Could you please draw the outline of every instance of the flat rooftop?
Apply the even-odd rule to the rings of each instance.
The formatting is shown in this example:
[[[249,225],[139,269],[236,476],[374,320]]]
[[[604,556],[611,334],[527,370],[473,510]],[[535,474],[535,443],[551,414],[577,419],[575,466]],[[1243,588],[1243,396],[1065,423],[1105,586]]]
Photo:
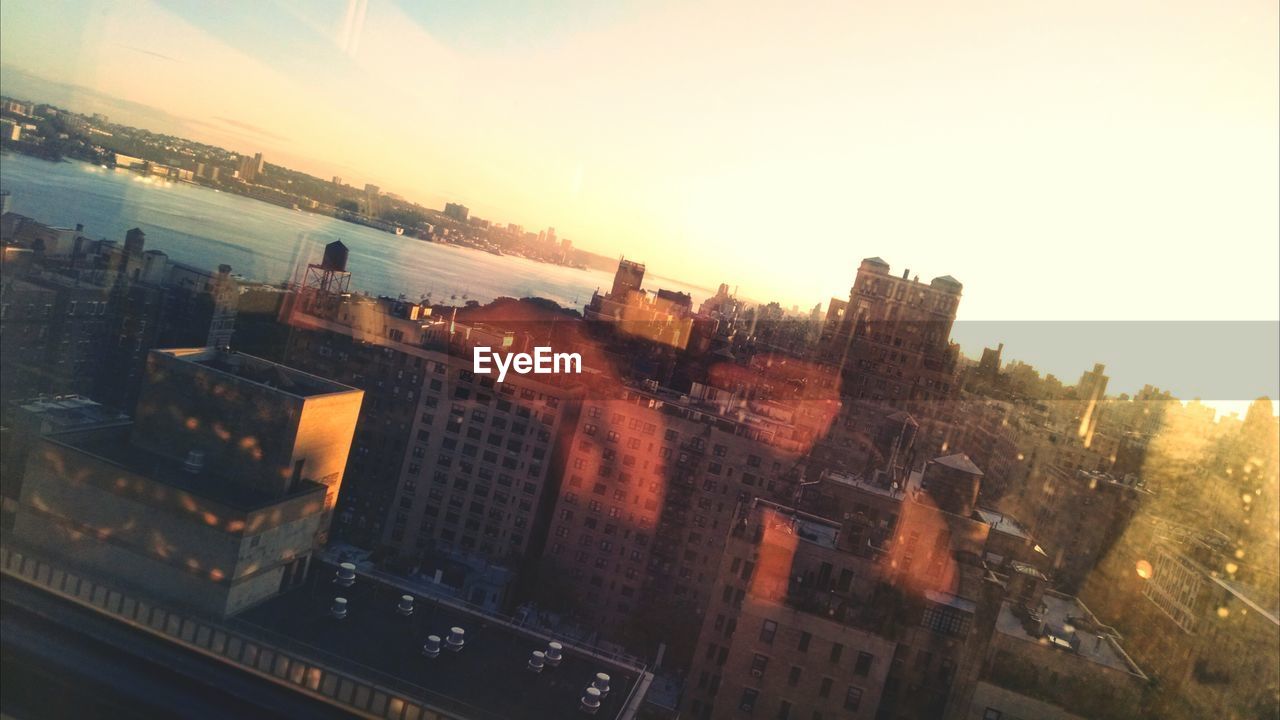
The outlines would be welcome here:
[[[883,485],[859,476],[828,470],[824,470],[821,476],[821,480],[838,484],[890,499],[900,501],[905,498],[907,488],[900,483],[896,488],[891,484]]]
[[[237,616],[234,623],[251,626],[254,632],[268,632],[273,641],[344,671],[423,699],[445,711],[478,720],[521,718],[560,720],[582,717],[577,707],[585,689],[600,671],[609,674],[611,689],[594,718],[622,718],[632,702],[631,695],[646,674],[643,668],[588,653],[565,642],[564,658],[559,667],[546,667],[539,675],[526,669],[533,650],[545,650],[549,639],[496,618],[428,597],[416,596],[413,616],[400,616],[395,610],[405,590],[360,574],[353,586],[344,588],[333,582],[335,566],[315,561],[307,583]],[[423,656],[421,648],[428,634],[446,638],[454,626],[465,629],[465,647],[459,652],[442,651],[435,659]],[[348,617],[339,621],[329,614],[334,597],[348,599]]]
[[[357,391],[355,388],[256,357],[240,353],[208,348],[154,350],[154,352],[207,368],[215,371],[300,397],[308,397]]]
[[[763,517],[769,529],[780,529],[810,543],[828,548],[835,548],[839,539],[840,525],[835,522],[757,497],[754,508],[763,512]]]
[[[128,421],[128,416],[112,408],[103,405],[87,398],[76,395],[42,397],[19,401],[15,403],[22,411],[38,417],[56,428],[83,426],[102,423]]]
[[[1029,531],[1015,519],[998,511],[977,507],[976,512],[982,521],[990,526],[992,530],[1004,533],[1026,540],[1031,538]]]
[[[996,623],[996,631],[1008,636],[1035,643],[1047,649],[1055,649],[1070,657],[1076,657],[1084,661],[1096,663],[1115,670],[1143,677],[1142,672],[1120,647],[1114,636],[1106,632],[1098,633],[1084,628],[1096,625],[1096,619],[1076,598],[1047,593],[1043,597],[1044,608],[1044,637],[1028,632],[1022,621],[1014,612],[1012,603],[1006,602],[1002,604]]]

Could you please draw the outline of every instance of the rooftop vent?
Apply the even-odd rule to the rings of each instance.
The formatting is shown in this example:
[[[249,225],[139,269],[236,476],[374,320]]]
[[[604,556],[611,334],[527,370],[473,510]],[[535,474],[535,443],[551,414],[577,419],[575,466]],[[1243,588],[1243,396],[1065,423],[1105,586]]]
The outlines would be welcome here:
[[[422,653],[425,656],[429,658],[437,658],[441,651],[441,638],[436,635],[429,635],[424,643]]]
[[[562,661],[563,655],[563,644],[552,640],[548,645],[545,655],[545,659],[547,664],[552,667],[558,667]]]
[[[610,675],[599,671],[596,675],[592,683],[591,688],[598,690],[601,696],[607,696],[610,689],[609,685],[610,681]]]
[[[465,629],[455,626],[450,629],[450,633],[446,641],[447,649],[453,652],[458,652],[462,650],[465,644]]]
[[[397,613],[407,617],[412,615],[414,611],[414,597],[411,595],[402,595],[397,607]]]
[[[545,652],[534,650],[527,664],[527,669],[534,673],[540,673],[543,671],[545,664]]]
[[[204,455],[203,451],[197,450],[192,450],[188,452],[183,464],[184,471],[190,474],[198,474],[203,469],[204,461]]]
[[[350,587],[354,584],[356,577],[356,567],[353,563],[345,562],[340,564],[338,569],[335,574],[335,583],[343,587]]]
[[[345,619],[348,614],[348,599],[341,597],[335,597],[330,611],[332,616],[336,619]]]
[[[595,715],[599,710],[601,706],[601,692],[594,687],[588,687],[581,698],[579,707],[580,711],[588,715]]]

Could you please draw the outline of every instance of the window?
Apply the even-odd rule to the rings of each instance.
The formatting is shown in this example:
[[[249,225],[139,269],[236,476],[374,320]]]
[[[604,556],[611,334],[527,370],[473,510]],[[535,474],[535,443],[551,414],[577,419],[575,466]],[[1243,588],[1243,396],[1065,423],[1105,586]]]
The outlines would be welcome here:
[[[941,634],[950,635],[962,635],[968,632],[971,618],[969,614],[953,608],[935,605],[925,609],[922,618],[921,625]]]
[[[759,678],[763,677],[765,671],[769,660],[768,656],[756,653],[753,657],[750,668],[750,673],[752,677]]]
[[[807,652],[812,638],[812,635],[808,632],[802,632],[798,644],[798,650],[801,652]]]
[[[1002,711],[989,707],[987,707],[984,712],[983,716],[983,720],[1002,720]]]
[[[839,663],[843,652],[843,645],[839,643],[833,643],[833,645],[830,654],[830,661],[833,663]]]
[[[863,692],[860,688],[850,686],[847,690],[844,702],[844,709],[851,711],[855,711],[859,709]]]
[[[865,678],[869,673],[875,656],[865,652],[859,652],[855,663],[854,674]]]
[[[744,688],[739,704],[739,708],[743,713],[752,713],[759,696],[759,691],[752,688]]]
[[[761,629],[759,638],[761,642],[768,644],[772,644],[777,631],[777,622],[769,620],[764,620]]]
[[[792,706],[790,702],[785,700],[780,703],[778,712],[776,716],[778,720],[790,720]]]
[[[788,676],[788,686],[794,687],[798,685],[802,674],[802,668],[798,666],[791,666]]]
[[[829,677],[824,677],[821,682],[818,694],[820,697],[825,698],[829,697],[833,683],[833,679]]]

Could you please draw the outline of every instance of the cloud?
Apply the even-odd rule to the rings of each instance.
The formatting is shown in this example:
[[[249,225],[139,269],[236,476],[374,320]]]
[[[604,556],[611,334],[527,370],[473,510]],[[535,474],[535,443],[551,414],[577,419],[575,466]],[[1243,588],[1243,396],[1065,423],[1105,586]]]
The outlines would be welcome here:
[[[145,54],[151,56],[171,62],[181,63],[183,61],[173,57],[160,53],[119,43],[119,46],[137,53]]]
[[[212,119],[219,122],[261,137],[263,137],[287,143],[290,139],[283,136],[249,123],[219,116],[214,116]]]

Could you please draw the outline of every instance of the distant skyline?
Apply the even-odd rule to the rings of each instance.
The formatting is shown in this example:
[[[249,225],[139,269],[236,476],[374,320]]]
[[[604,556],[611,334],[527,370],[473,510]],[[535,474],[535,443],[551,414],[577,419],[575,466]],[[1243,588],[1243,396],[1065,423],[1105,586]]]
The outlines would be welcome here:
[[[726,2],[404,4],[382,0],[237,4],[9,0],[0,6],[0,81],[15,94],[34,79],[61,86],[75,110],[110,109],[113,119],[201,140],[355,185],[370,182],[432,207],[461,201],[482,217],[556,231],[587,250],[642,259],[653,272],[709,287],[727,281],[747,296],[805,308],[847,295],[860,258],[877,255],[924,280],[949,273],[965,284],[961,321],[1280,319],[1280,76],[1275,2],[991,3],[961,6],[911,1],[876,7],[833,3],[794,8]]]
[[[1,63],[195,121],[198,137],[316,173],[375,183],[432,206],[460,200],[483,216],[557,231],[593,251],[643,256],[655,270],[705,284],[736,282],[751,296],[807,306],[845,292],[860,257],[878,254],[927,278],[949,273],[967,284],[962,319],[1277,319],[1278,267],[1277,10],[1275,2],[1001,3],[965,7],[913,1],[882,6],[815,5],[803,11],[738,3],[513,3],[424,6],[375,0],[233,4],[11,0],[3,4]],[[1219,275],[1206,297],[1183,289],[1209,267]]]

